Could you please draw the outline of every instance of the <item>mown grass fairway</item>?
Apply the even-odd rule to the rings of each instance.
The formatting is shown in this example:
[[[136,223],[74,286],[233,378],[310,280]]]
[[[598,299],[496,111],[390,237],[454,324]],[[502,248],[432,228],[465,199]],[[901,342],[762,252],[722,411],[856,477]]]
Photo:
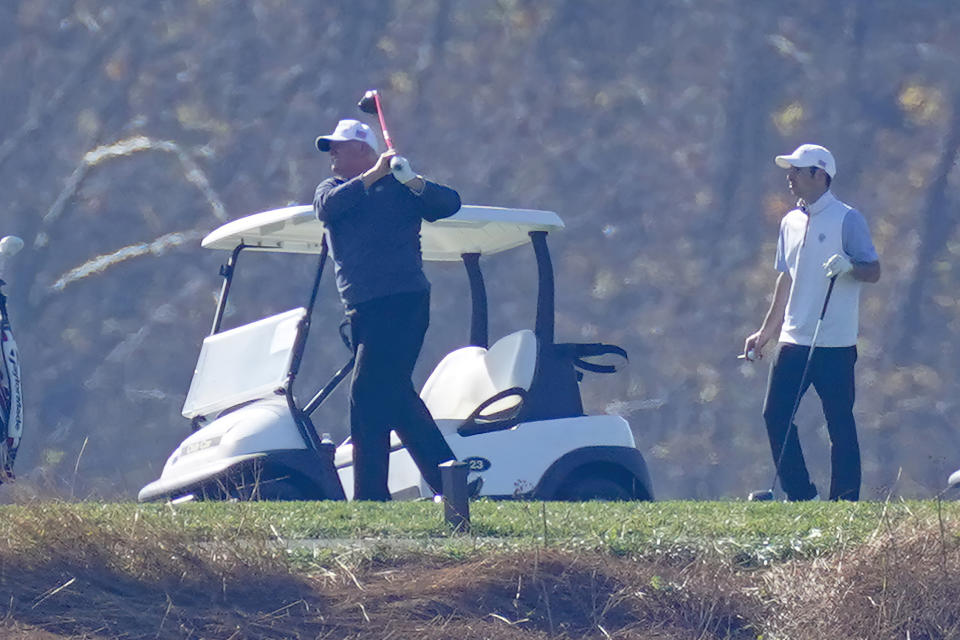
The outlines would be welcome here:
[[[828,503],[667,502],[661,503],[524,503],[481,501],[471,504],[473,531],[468,535],[449,535],[439,503],[196,503],[177,506],[85,503],[52,503],[0,507],[0,631],[13,638],[526,638],[549,637],[644,638],[905,638],[955,638],[960,634],[960,504],[952,502]]]

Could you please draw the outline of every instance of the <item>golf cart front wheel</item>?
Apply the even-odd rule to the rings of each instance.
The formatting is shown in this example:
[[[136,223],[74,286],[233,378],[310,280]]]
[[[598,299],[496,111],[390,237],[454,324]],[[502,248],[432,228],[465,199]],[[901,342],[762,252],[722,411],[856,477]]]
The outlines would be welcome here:
[[[605,501],[627,501],[632,499],[631,492],[615,479],[608,477],[595,475],[569,480],[558,493],[559,500],[576,501],[600,500]]]

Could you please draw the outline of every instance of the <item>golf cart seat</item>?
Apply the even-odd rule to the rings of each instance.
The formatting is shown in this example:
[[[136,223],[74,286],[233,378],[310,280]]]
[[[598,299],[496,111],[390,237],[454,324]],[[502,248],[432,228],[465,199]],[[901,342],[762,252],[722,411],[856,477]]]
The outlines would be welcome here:
[[[533,331],[521,330],[500,338],[488,349],[477,346],[463,347],[450,353],[442,359],[426,381],[420,395],[435,420],[455,420],[461,422],[456,431],[463,437],[508,428],[516,424],[533,379],[537,361],[537,340]]]

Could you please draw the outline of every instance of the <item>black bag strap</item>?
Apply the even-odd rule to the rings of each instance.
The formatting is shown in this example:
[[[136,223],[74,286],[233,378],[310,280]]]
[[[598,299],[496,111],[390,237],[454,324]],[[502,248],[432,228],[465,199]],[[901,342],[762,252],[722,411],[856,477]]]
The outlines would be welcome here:
[[[617,371],[617,365],[607,365],[590,362],[584,359],[585,358],[607,355],[615,355],[629,361],[627,352],[622,348],[616,345],[600,343],[562,343],[555,345],[559,354],[570,358],[575,367],[582,370],[597,373],[613,373]]]

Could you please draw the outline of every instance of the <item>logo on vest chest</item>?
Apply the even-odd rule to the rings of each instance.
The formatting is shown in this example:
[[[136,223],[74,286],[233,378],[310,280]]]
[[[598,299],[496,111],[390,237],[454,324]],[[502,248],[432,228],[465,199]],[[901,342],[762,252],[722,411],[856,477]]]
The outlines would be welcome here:
[[[826,234],[822,233],[820,233],[818,237],[819,242],[823,243],[826,239]]]

